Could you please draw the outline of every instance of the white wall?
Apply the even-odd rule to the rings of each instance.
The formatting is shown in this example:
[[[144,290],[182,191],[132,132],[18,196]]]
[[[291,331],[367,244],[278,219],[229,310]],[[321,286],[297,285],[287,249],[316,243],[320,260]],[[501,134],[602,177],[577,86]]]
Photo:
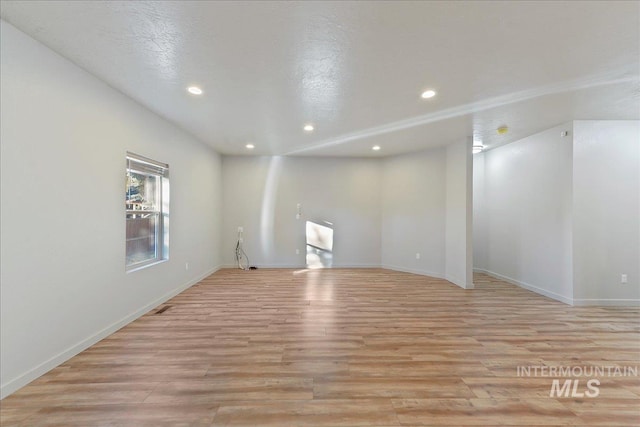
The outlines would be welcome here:
[[[244,227],[244,246],[252,264],[267,267],[303,267],[305,263],[304,220],[326,220],[334,223],[334,266],[381,266],[392,269],[445,278],[465,288],[472,288],[471,259],[471,158],[467,141],[452,146],[379,160],[367,159],[251,157],[223,156],[223,219],[224,264],[233,265],[238,226]],[[302,205],[303,219],[295,220],[297,203]]]
[[[473,265],[475,269],[487,270],[487,237],[488,229],[486,211],[487,211],[485,189],[485,157],[484,153],[479,153],[473,156]]]
[[[325,220],[334,223],[334,266],[365,266],[386,268],[445,278],[465,288],[473,287],[471,269],[471,162],[468,144],[464,142],[450,147],[382,159],[223,156],[223,256],[225,265],[235,265],[234,250],[239,226],[243,227],[244,247],[252,264],[264,267],[305,267],[305,246],[304,225],[306,220]],[[302,205],[303,219],[295,220],[297,203]]]
[[[221,177],[219,156],[192,137],[142,107],[3,21],[1,27],[1,287],[1,362],[2,396],[8,394],[92,344],[214,270],[220,264],[219,243]],[[130,274],[125,273],[125,225],[124,208],[125,154],[127,150],[170,164],[171,186],[170,261]]]
[[[553,298],[571,303],[573,296],[572,259],[572,137],[561,137],[561,131],[572,131],[572,123],[567,123],[513,143],[476,155],[476,159],[484,157],[484,192],[475,194],[477,199],[484,194],[484,201],[476,200],[476,206],[484,206],[484,219],[476,208],[475,222],[486,227],[485,238],[474,242],[476,254],[484,251],[484,264],[476,267]]]
[[[445,245],[445,278],[449,281],[467,289],[473,288],[472,257],[472,176],[471,140],[450,144],[446,148],[446,210]]]
[[[475,268],[568,303],[579,305],[640,305],[640,121],[575,121],[476,156],[474,160],[474,252],[476,256]],[[628,284],[621,284],[621,274],[628,274]],[[567,137],[560,136],[563,130],[570,131]]]
[[[574,293],[574,304],[640,304],[640,121],[575,121],[574,126],[573,172],[573,225]],[[628,275],[628,284],[621,284],[621,277],[623,273]]]
[[[235,265],[235,248],[238,226],[244,226],[244,247],[252,265],[275,267],[305,267],[305,220],[324,220],[334,223],[333,267],[364,266],[376,267],[380,266],[381,216],[380,188],[381,184],[381,164],[377,159],[224,156],[222,164],[223,176],[223,257],[225,265]],[[302,219],[296,220],[296,206],[299,202],[302,206]]]
[[[383,160],[382,187],[382,266],[386,268],[444,278],[445,274],[446,180],[446,148],[440,148],[412,154],[388,158]],[[420,253],[420,259],[416,259],[416,253]]]

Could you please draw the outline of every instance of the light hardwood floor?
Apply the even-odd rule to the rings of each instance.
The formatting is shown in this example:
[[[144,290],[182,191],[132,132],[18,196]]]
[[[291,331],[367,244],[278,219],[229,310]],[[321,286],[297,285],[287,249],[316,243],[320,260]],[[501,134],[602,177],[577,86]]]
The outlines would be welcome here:
[[[476,290],[463,290],[443,280],[379,269],[287,270],[260,270],[254,271],[224,270],[220,271],[0,402],[1,426],[164,426],[484,426],[497,425],[556,426],[573,425],[640,426],[640,377],[600,377],[599,397],[549,397],[552,377],[517,377],[517,366],[636,366],[640,365],[640,310],[632,308],[571,307],[483,275],[476,276]],[[584,392],[586,379],[581,377],[578,392]]]

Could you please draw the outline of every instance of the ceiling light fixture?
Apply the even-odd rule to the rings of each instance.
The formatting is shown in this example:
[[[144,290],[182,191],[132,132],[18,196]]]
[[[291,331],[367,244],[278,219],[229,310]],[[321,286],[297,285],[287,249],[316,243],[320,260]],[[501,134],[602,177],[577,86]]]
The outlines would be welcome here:
[[[474,144],[472,148],[472,153],[475,154],[482,152],[484,149],[485,148],[484,145],[480,144]]]
[[[374,145],[372,148],[372,150],[377,151],[378,151],[382,148],[378,145]]]
[[[303,129],[304,129],[304,131],[308,132],[312,132],[314,130],[314,126],[311,124],[306,124]]]
[[[188,92],[194,95],[199,95],[203,94],[203,90],[200,88],[196,86],[189,86],[187,89]]]
[[[430,89],[425,91],[420,96],[424,99],[428,99],[433,97],[436,95],[436,91]]]
[[[509,129],[506,125],[503,125],[496,130],[499,135],[503,135],[507,133]]]
[[[246,149],[253,150],[255,147],[255,145],[250,143],[245,145]]]

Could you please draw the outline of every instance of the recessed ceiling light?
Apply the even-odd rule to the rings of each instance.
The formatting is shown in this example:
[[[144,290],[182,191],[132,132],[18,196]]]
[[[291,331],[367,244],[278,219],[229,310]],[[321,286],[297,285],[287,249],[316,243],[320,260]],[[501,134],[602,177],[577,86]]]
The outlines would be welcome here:
[[[306,124],[303,129],[305,130],[303,131],[310,132],[314,130],[314,126],[311,124]]]
[[[378,145],[374,145],[372,148],[372,150],[377,151],[378,151],[382,148]]]
[[[245,147],[250,150],[254,149],[255,147],[255,145],[250,143],[248,144],[246,144]]]
[[[474,144],[472,148],[472,153],[475,154],[482,152],[484,148],[484,145],[480,144]]]
[[[437,93],[433,90],[430,89],[425,91],[420,96],[424,99],[428,99],[434,97],[436,94]]]
[[[188,92],[194,95],[201,95],[203,92],[204,91],[200,88],[196,86],[191,86],[187,88],[187,90]]]

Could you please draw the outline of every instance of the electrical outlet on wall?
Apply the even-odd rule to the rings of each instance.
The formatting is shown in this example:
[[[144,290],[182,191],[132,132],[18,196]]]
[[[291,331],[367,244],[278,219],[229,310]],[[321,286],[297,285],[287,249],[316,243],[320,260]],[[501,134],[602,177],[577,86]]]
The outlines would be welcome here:
[[[185,264],[185,270],[189,270],[189,264],[187,261]]]
[[[243,226],[238,226],[238,233],[243,233]]]
[[[299,255],[300,253],[300,249],[296,249],[296,254]]]
[[[627,284],[628,282],[628,278],[627,274],[621,274],[621,284]]]
[[[417,260],[421,259],[421,255],[420,253],[416,253],[415,257]]]

